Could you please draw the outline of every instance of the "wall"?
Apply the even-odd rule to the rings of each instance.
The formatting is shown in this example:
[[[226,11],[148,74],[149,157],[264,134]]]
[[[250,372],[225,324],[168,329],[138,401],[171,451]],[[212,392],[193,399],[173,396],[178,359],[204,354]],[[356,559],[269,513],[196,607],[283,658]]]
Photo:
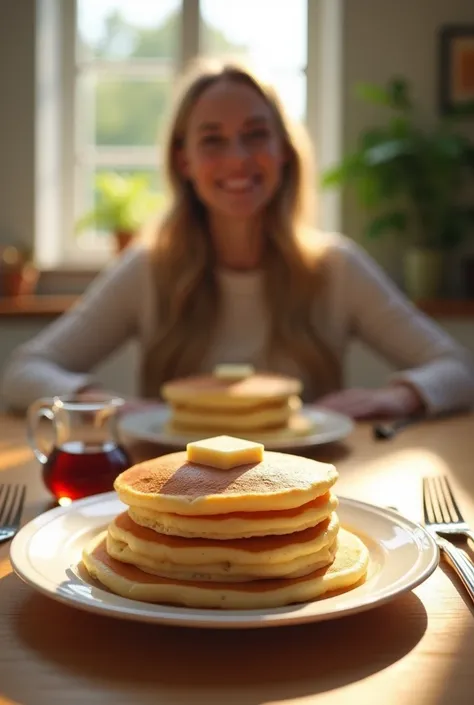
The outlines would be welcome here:
[[[35,210],[34,204],[35,134],[35,78],[34,74],[35,56],[35,0],[21,0],[17,2],[2,3],[2,11],[0,23],[0,94],[1,98],[0,121],[0,151],[2,168],[0,174],[0,245],[13,240],[28,245],[33,245]]]
[[[419,104],[421,118],[426,125],[432,123],[437,115],[437,31],[444,24],[469,23],[474,25],[474,0],[345,0],[343,38],[344,55],[343,60],[343,143],[345,149],[353,146],[361,130],[382,120],[387,113],[383,109],[366,104],[354,97],[354,84],[363,81],[382,83],[394,75],[402,75],[410,80],[414,96]],[[401,247],[397,241],[384,239],[382,243],[374,245],[364,240],[364,244],[395,279],[400,281]],[[364,218],[353,199],[345,196],[343,210],[343,231],[360,240],[364,225]],[[464,131],[474,140],[474,119],[463,124]]]

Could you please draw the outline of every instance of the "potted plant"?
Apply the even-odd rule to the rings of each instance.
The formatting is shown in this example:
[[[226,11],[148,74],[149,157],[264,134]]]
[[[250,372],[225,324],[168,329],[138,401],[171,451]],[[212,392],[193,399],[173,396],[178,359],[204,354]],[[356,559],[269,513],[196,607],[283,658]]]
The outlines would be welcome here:
[[[113,172],[97,174],[95,181],[96,190],[94,207],[80,218],[76,225],[76,231],[81,232],[92,227],[111,233],[115,237],[116,249],[119,253],[131,242],[140,226],[154,213],[158,212],[163,204],[163,197],[159,194],[152,192],[148,178],[140,174],[125,176]]]
[[[371,214],[366,231],[368,237],[377,238],[390,231],[398,232],[405,237],[404,272],[407,293],[414,299],[434,297],[439,293],[446,253],[460,244],[474,227],[474,208],[468,194],[469,185],[474,173],[474,144],[466,137],[456,131],[452,120],[444,119],[433,127],[424,129],[417,123],[414,106],[407,81],[393,78],[384,86],[361,84],[356,88],[360,97],[370,102],[386,106],[392,113],[385,124],[367,129],[360,134],[355,149],[346,155],[341,162],[323,175],[322,186],[331,187],[349,184],[355,187],[358,200]]]
[[[39,276],[39,271],[33,261],[32,253],[32,249],[8,245],[0,249],[0,295],[7,297],[13,297],[27,295],[31,295],[35,292]]]

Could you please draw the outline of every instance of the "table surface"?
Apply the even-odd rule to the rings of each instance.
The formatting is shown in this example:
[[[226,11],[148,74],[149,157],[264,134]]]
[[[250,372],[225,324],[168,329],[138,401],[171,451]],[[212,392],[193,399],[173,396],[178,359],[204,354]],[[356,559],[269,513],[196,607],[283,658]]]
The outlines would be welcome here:
[[[165,627],[123,621],[82,612],[36,593],[11,571],[8,543],[0,546],[0,705],[92,705],[96,703],[173,705],[184,703],[258,705],[274,703],[339,705],[349,703],[396,705],[471,705],[474,701],[474,611],[453,571],[444,563],[418,588],[368,612],[318,624],[244,631],[220,631]],[[474,527],[474,414],[412,425],[390,441],[372,441],[370,424],[360,424],[345,442],[314,449],[314,457],[335,463],[339,471],[338,494],[384,505],[394,505],[410,518],[421,519],[421,476],[445,473],[451,478],[459,503]],[[51,506],[51,501],[42,485],[40,469],[26,443],[24,419],[0,415],[0,482],[26,482],[28,487],[25,522]],[[134,447],[135,458],[151,453],[151,447]]]

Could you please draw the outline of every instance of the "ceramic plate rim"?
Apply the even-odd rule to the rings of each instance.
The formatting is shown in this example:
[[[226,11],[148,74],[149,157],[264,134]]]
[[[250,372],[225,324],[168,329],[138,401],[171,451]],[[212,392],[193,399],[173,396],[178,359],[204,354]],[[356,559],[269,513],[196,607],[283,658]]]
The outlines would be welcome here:
[[[80,594],[67,595],[57,591],[57,583],[44,577],[29,561],[28,548],[31,541],[38,531],[61,516],[87,505],[118,499],[114,491],[79,500],[66,507],[57,507],[38,516],[23,527],[13,539],[10,550],[10,558],[14,570],[22,580],[41,593],[57,601],[89,612],[122,619],[175,626],[202,628],[256,628],[291,625],[328,620],[364,611],[383,604],[404,593],[413,589],[423,582],[434,572],[439,562],[439,551],[436,542],[424,527],[392,510],[362,501],[339,496],[340,506],[347,506],[359,512],[375,514],[409,532],[420,547],[423,540],[424,550],[418,550],[418,564],[422,560],[423,565],[418,566],[414,563],[400,584],[400,578],[381,596],[368,595],[360,601],[330,609],[325,612],[311,613],[310,609],[303,614],[298,613],[298,605],[268,610],[231,610],[215,611],[157,605],[130,600],[101,590],[109,602],[83,598]]]
[[[335,426],[333,428],[317,431],[308,435],[277,439],[264,438],[262,442],[268,450],[280,450],[306,448],[342,440],[352,433],[354,429],[354,423],[351,418],[340,413],[320,408],[303,405],[301,412],[311,418],[324,418]],[[127,437],[165,446],[178,447],[183,447],[191,440],[195,439],[198,435],[172,434],[162,430],[157,432],[146,428],[151,413],[165,413],[169,410],[166,404],[157,404],[150,408],[131,411],[124,414],[119,420],[119,431]],[[231,435],[239,436],[236,432]]]

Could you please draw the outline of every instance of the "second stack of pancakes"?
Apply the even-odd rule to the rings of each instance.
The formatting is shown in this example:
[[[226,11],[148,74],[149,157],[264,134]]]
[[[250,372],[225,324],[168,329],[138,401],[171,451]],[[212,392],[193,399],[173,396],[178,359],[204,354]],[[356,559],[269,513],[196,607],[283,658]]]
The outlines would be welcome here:
[[[199,437],[220,433],[234,435],[250,439],[263,437],[270,433],[297,435],[306,433],[310,426],[306,418],[300,414],[302,384],[299,379],[287,376],[256,371],[250,366],[228,365],[219,365],[212,374],[197,375],[173,380],[164,384],[160,392],[169,405],[170,411],[169,432],[186,432]]]
[[[185,453],[174,453],[139,464],[122,474],[115,483],[118,496],[129,508],[110,524],[107,535],[107,552],[112,558],[136,566],[145,572],[166,578],[196,581],[240,582],[278,578],[294,578],[307,575],[332,563],[338,547],[339,522],[336,511],[338,500],[331,490],[337,478],[335,467],[309,459],[266,451],[261,462],[237,467],[224,471],[187,461]]]

